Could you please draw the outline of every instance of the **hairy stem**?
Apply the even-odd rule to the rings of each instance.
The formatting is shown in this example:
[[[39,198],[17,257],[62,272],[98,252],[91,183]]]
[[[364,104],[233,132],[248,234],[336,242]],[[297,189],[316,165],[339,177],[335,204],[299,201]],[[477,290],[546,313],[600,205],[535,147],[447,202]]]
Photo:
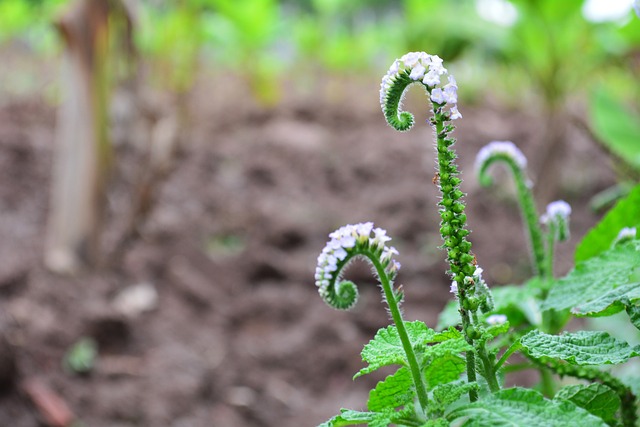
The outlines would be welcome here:
[[[396,326],[404,351],[406,355],[413,381],[415,386],[418,399],[424,413],[427,412],[428,397],[425,383],[423,379],[415,353],[405,327],[403,318],[394,293],[390,281],[384,268],[378,259],[371,257],[370,259],[379,277],[384,294],[387,303],[393,320]]]

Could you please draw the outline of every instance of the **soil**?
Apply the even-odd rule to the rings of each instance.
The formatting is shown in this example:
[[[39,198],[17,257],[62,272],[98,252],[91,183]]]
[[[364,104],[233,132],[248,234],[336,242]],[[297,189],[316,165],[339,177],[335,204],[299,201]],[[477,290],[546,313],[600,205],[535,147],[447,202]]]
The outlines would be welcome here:
[[[292,99],[273,109],[261,109],[222,83],[196,91],[190,102],[190,125],[173,171],[159,189],[157,203],[141,229],[141,236],[119,254],[118,261],[70,278],[47,272],[42,263],[55,126],[55,108],[39,97],[7,101],[0,106],[0,323],[4,342],[0,354],[0,425],[18,427],[53,425],[34,404],[33,383],[68,408],[81,425],[96,427],[155,426],[296,427],[317,425],[344,407],[364,409],[369,390],[384,374],[351,380],[361,366],[360,349],[389,320],[368,267],[355,265],[348,275],[359,284],[361,299],[353,312],[338,312],[326,306],[317,295],[313,277],[315,261],[330,232],[344,224],[370,220],[387,230],[400,254],[401,269],[398,280],[406,290],[405,317],[435,326],[437,315],[450,296],[438,231],[431,131],[420,115],[417,128],[405,134],[392,131],[384,122],[377,103],[377,84],[373,82],[358,95],[317,87],[314,97]],[[497,186],[481,189],[472,173],[475,153],[490,140],[514,140],[534,163],[543,123],[535,111],[509,110],[495,103],[488,107],[460,106],[464,117],[455,133],[464,183],[473,248],[490,284],[519,283],[530,275],[526,243],[507,173],[497,169]],[[572,241],[559,247],[558,275],[568,271],[576,242],[599,218],[588,207],[591,196],[616,182],[606,155],[576,129],[570,129],[561,184],[554,195],[572,204]],[[158,299],[154,309],[127,317],[115,310],[113,300],[125,288],[146,282],[157,290]],[[87,374],[72,373],[62,365],[67,350],[82,337],[92,337],[99,344],[95,367]],[[106,232],[107,240],[124,214],[129,193],[114,177]],[[136,166],[127,150],[119,149],[119,162],[130,170]],[[407,100],[411,111],[420,111],[420,94]]]

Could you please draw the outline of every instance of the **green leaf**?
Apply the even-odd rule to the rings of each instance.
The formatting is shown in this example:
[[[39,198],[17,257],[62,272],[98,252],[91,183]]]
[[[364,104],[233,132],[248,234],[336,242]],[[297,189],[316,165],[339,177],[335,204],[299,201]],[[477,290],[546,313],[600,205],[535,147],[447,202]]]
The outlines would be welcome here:
[[[626,163],[635,168],[640,170],[640,147],[638,144],[638,135],[640,135],[640,122],[637,115],[630,112],[628,108],[603,88],[594,92],[591,98],[590,107],[590,114],[594,131],[599,140],[603,142],[607,147],[612,152]]]
[[[403,367],[392,375],[386,377],[384,381],[378,382],[375,389],[371,390],[367,406],[369,410],[379,412],[384,410],[393,409],[406,404],[412,401],[415,395],[412,378],[409,371]]]
[[[611,307],[616,301],[625,299],[634,300],[638,298],[635,293],[635,286],[627,289],[633,294],[619,295],[611,300],[611,292],[615,289],[638,282],[637,271],[640,267],[640,240],[633,240],[616,246],[598,255],[580,263],[568,275],[554,283],[547,298],[542,305],[543,310],[555,309],[562,310],[582,306],[593,301],[602,300],[598,305],[612,314],[615,310],[620,311],[623,306]],[[583,314],[582,309],[576,309],[574,313],[584,315],[594,315],[598,313],[594,307],[588,307],[587,314]]]
[[[600,418],[609,423],[614,421],[616,413],[621,405],[620,397],[610,388],[603,384],[597,383],[593,383],[588,385],[572,385],[566,386],[559,390],[553,400],[568,400],[592,414]]]
[[[610,316],[617,313],[630,306],[630,301],[640,299],[640,283],[632,283],[630,284],[621,286],[604,294],[598,298],[572,308],[571,313],[580,317],[599,317]]]
[[[363,360],[370,365],[362,369],[353,377],[356,378],[374,371],[381,367],[395,364],[406,365],[406,357],[396,326],[391,326],[379,330],[374,338],[363,349],[361,354]],[[422,346],[431,339],[432,339],[436,332],[429,328],[423,322],[417,321],[404,323],[408,335],[413,347]]]
[[[433,389],[433,395],[434,399],[443,410],[448,405],[458,400],[462,396],[468,393],[470,390],[479,388],[478,383],[461,380],[439,385]]]
[[[640,306],[633,304],[628,304],[625,308],[631,322],[636,328],[640,330]]]
[[[456,354],[447,354],[442,357],[436,358],[428,364],[427,368],[423,371],[429,388],[432,389],[437,386],[443,384],[459,379],[461,374],[466,370],[466,360]]]
[[[583,261],[596,255],[610,248],[612,243],[617,236],[620,230],[625,227],[636,227],[640,232],[640,185],[636,185],[626,197],[618,202],[604,217],[596,226],[589,231],[576,248],[575,257],[576,262]],[[638,135],[635,136],[634,143],[637,144]]]
[[[537,330],[533,330],[521,338],[521,343],[527,354],[536,359],[543,360],[547,358],[563,360],[574,365],[593,365],[620,364],[639,354],[625,342],[612,337],[607,332],[593,331],[582,331],[560,335],[549,335]]]
[[[514,388],[500,391],[480,401],[471,403],[455,409],[446,416],[451,421],[463,418],[462,425],[468,427],[494,427],[505,426],[516,427],[520,426],[525,427],[537,426],[556,427],[576,426],[585,427],[602,427],[606,426],[604,421],[567,400],[559,401],[545,399],[540,393],[530,389]]]
[[[387,427],[391,422],[389,413],[361,412],[352,410],[342,409],[340,414],[321,424],[317,427],[339,427],[357,425],[366,425],[370,427]]]

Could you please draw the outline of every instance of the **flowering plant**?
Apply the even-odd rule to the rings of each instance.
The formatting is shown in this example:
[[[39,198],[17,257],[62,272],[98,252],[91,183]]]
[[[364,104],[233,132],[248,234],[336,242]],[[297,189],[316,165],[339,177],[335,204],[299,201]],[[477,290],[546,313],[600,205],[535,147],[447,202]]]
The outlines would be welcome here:
[[[432,427],[454,425],[477,426],[580,426],[636,425],[638,380],[613,375],[605,366],[622,364],[640,355],[640,346],[635,347],[602,331],[562,332],[571,316],[600,317],[626,311],[632,324],[640,330],[640,243],[633,228],[639,220],[640,186],[614,208],[586,238],[577,253],[578,265],[566,276],[557,280],[553,273],[554,245],[568,238],[571,207],[564,201],[552,202],[542,216],[537,214],[526,169],[527,159],[512,142],[492,142],[479,152],[475,164],[482,185],[492,184],[488,172],[492,163],[503,163],[512,171],[530,245],[535,276],[522,286],[488,287],[469,243],[464,199],[455,156],[452,121],[462,117],[457,107],[457,84],[438,56],[414,51],[395,61],[381,82],[380,103],[388,123],[399,132],[409,130],[415,121],[410,113],[399,110],[407,86],[417,83],[426,89],[433,114],[430,120],[436,139],[438,185],[440,192],[440,231],[446,255],[453,299],[441,315],[436,331],[420,321],[405,322],[400,306],[405,295],[394,283],[400,267],[398,251],[387,243],[391,240],[384,230],[369,223],[344,226],[329,235],[330,239],[318,258],[315,279],[321,298],[336,309],[349,309],[357,302],[357,285],[341,277],[344,270],[357,257],[371,263],[394,324],[378,331],[372,341],[363,348],[362,357],[367,365],[356,374],[356,378],[391,364],[399,368],[370,392],[367,411],[344,410],[321,426],[334,427],[351,425]],[[520,369],[537,369],[542,380],[538,390],[519,387],[506,388],[505,374]],[[576,378],[576,382],[561,388],[553,376]]]

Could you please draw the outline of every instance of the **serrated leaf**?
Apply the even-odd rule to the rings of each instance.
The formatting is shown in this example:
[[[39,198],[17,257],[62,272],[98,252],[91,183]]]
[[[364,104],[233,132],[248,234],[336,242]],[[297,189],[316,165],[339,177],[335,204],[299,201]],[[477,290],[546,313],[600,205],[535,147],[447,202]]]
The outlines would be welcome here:
[[[543,310],[551,309],[562,310],[584,305],[593,301],[604,298],[614,290],[623,286],[637,282],[635,271],[640,267],[640,241],[636,240],[620,244],[594,257],[579,263],[568,275],[554,283],[547,298],[542,305]],[[632,295],[620,295],[619,298],[638,299]],[[615,303],[615,300],[606,299],[608,307]]]
[[[442,342],[453,339],[458,339],[463,337],[462,333],[458,330],[452,326],[447,329],[443,331],[437,333],[428,341],[431,343],[437,343]]]
[[[429,388],[431,389],[439,385],[447,383],[459,379],[461,374],[466,370],[466,360],[455,354],[448,354],[433,360],[424,371],[424,374]]]
[[[640,306],[633,304],[629,303],[631,304],[626,305],[626,311],[632,324],[638,329],[640,330]]]
[[[617,236],[620,230],[625,227],[635,227],[640,231],[640,184],[632,189],[630,193],[623,199],[621,200],[611,209],[607,213],[599,223],[589,231],[576,248],[575,257],[576,262],[582,261],[590,258],[610,248],[612,243]],[[633,144],[637,144],[636,140]]]
[[[452,355],[453,356],[459,355],[461,353],[473,350],[473,346],[467,343],[464,338],[458,338],[456,339],[452,339],[426,347],[421,356],[422,364],[428,363],[432,363],[432,361],[437,359]]]
[[[631,283],[611,290],[601,296],[586,303],[578,305],[571,309],[571,313],[579,317],[599,317],[610,316],[621,311],[630,305],[630,301],[636,300],[640,298],[640,283]]]
[[[366,425],[370,427],[386,427],[391,423],[390,418],[390,414],[386,413],[368,412],[364,412],[342,409],[340,414],[321,424],[317,427],[339,427],[357,425]]]
[[[438,418],[439,419],[435,419],[429,420],[425,423],[420,426],[421,427],[448,427],[451,425],[450,424],[446,419]]]
[[[396,326],[391,326],[379,330],[374,338],[369,343],[365,345],[361,354],[363,360],[370,365],[362,369],[353,377],[356,378],[374,371],[381,367],[395,364],[406,365],[406,356]],[[435,335],[435,331],[429,328],[423,322],[417,321],[404,323],[410,341],[413,347],[422,346],[431,339]]]
[[[392,375],[386,377],[384,381],[378,382],[375,388],[370,392],[367,406],[370,411],[380,412],[384,410],[397,408],[406,404],[412,401],[415,395],[412,378],[409,371],[405,368],[400,368],[397,372]]]
[[[448,405],[458,400],[463,395],[474,389],[478,389],[479,385],[475,382],[469,382],[460,380],[459,381],[442,384],[434,388],[433,393],[434,398],[440,407],[444,409]]]
[[[568,400],[598,417],[609,423],[615,420],[615,415],[621,405],[620,397],[610,388],[603,384],[597,383],[593,383],[588,385],[572,385],[566,386],[559,390],[553,400]]]
[[[601,419],[591,414],[587,411],[566,400],[562,401],[547,400],[539,393],[531,389],[513,388],[500,391],[480,401],[471,403],[455,409],[446,416],[451,421],[462,419],[462,425],[468,427],[498,427],[502,426],[519,427],[543,426],[548,427],[565,427],[569,426],[592,427],[603,427],[607,424]]]
[[[549,335],[537,330],[533,330],[521,338],[520,342],[527,353],[533,358],[543,360],[547,358],[563,360],[574,365],[593,365],[616,364],[622,363],[639,354],[625,342],[612,337],[608,333],[599,331],[582,331],[560,335]]]

